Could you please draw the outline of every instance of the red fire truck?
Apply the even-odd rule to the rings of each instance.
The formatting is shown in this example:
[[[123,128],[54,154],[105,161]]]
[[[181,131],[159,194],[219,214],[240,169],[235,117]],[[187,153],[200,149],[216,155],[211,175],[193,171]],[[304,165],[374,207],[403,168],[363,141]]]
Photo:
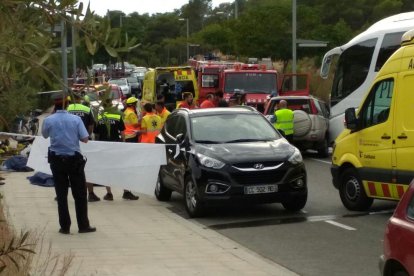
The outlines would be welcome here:
[[[221,75],[223,70],[227,69],[232,68],[237,64],[241,65],[242,63],[234,61],[201,61],[190,59],[189,61],[189,65],[194,68],[197,77],[197,81],[199,92],[199,103],[203,102],[208,94],[215,93],[221,89],[222,89],[222,82]]]
[[[265,103],[266,103],[268,96],[277,96],[278,78],[278,74],[276,70],[268,70],[265,65],[253,64],[237,64],[231,69],[226,69],[221,72],[220,80],[221,78],[220,87],[224,93],[224,97],[228,102],[235,93],[244,94],[246,98],[247,105],[254,106],[258,111],[263,112]]]

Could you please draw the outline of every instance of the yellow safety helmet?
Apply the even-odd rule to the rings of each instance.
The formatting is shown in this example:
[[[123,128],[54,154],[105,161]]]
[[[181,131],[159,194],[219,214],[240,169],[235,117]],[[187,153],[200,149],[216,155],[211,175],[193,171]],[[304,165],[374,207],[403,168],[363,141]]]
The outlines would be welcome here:
[[[126,100],[126,104],[133,104],[139,101],[138,100],[136,97],[131,97]]]

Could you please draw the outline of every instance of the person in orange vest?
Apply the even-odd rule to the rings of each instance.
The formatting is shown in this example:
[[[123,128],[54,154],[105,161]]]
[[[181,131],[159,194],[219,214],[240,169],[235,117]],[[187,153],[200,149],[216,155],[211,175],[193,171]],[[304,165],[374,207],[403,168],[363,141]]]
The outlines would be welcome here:
[[[206,98],[206,100],[205,100],[201,103],[200,108],[211,108],[216,107],[215,102],[215,98],[214,94],[210,93],[209,93]]]
[[[193,95],[191,92],[184,92],[183,95],[183,102],[181,102],[178,107],[178,108],[182,108],[193,109],[197,108],[197,107],[194,102]]]
[[[146,113],[144,117],[142,118],[141,127],[141,142],[144,143],[155,143],[155,138],[159,133],[161,129],[161,117],[154,113],[153,106],[151,103],[147,103],[144,105],[144,109]]]
[[[161,127],[159,128],[162,128],[165,122],[170,114],[170,113],[165,106],[164,102],[162,101],[157,101],[155,106],[155,110],[156,110],[158,116],[160,116],[161,120]]]
[[[138,99],[134,97],[131,97],[126,100],[126,108],[123,115],[123,118],[125,126],[125,142],[130,142],[134,143],[138,142],[138,134],[140,130],[140,125],[136,104],[137,106]]]

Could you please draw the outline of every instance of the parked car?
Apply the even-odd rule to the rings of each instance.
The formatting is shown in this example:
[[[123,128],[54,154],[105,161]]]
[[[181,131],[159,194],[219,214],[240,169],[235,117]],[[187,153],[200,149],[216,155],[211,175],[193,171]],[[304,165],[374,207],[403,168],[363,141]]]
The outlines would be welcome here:
[[[404,194],[402,198],[394,212],[393,216],[389,220],[385,229],[384,242],[384,253],[380,258],[379,266],[380,266],[381,275],[386,276],[405,276],[414,275],[414,179],[408,189]]]
[[[156,139],[156,143],[166,144],[167,165],[161,166],[155,192],[156,198],[161,201],[169,201],[172,191],[183,194],[186,209],[190,217],[196,217],[202,215],[204,210],[213,205],[250,202],[255,203],[267,203],[280,202],[286,210],[297,211],[303,208],[307,201],[307,185],[306,172],[300,151],[286,141],[262,115],[251,107],[236,107],[232,108],[193,109],[177,109],[169,116],[162,130]]]
[[[329,110],[327,104],[314,96],[277,96],[272,98],[267,105],[264,113],[269,120],[273,123],[276,119],[274,113],[280,100],[287,100],[288,108],[294,111],[294,129],[293,144],[302,150],[312,149],[317,150],[319,155],[326,158],[329,154],[328,134],[329,122]]]
[[[129,97],[131,94],[130,88],[128,84],[128,82],[126,78],[119,78],[117,79],[109,79],[108,82],[110,84],[114,84],[118,85],[121,89],[123,94],[125,97]]]
[[[104,64],[93,64],[92,66],[92,70],[97,71],[105,71],[107,70],[107,66]]]
[[[132,93],[135,97],[139,98],[141,93],[141,86],[140,82],[139,82],[137,77],[127,77],[128,84],[130,87],[131,95]]]

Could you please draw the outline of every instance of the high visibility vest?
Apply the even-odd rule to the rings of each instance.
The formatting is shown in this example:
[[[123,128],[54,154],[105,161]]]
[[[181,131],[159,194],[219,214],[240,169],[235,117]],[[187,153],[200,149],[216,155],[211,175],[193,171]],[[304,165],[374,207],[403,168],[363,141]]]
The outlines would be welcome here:
[[[292,110],[288,109],[280,109],[276,111],[275,110],[276,122],[274,123],[274,127],[279,130],[283,131],[285,135],[288,135],[293,134],[294,130],[294,114]]]
[[[81,118],[86,128],[88,129],[89,125],[93,124],[94,120],[93,115],[91,112],[91,108],[80,103],[73,103],[75,104],[70,104],[67,108],[67,110],[68,112]]]
[[[143,143],[155,143],[155,139],[156,137],[159,133],[161,129],[161,117],[154,113],[148,113],[142,118],[141,127],[141,128],[146,130],[147,131],[141,134],[141,140],[139,140]]]
[[[125,132],[125,138],[127,139],[136,137],[137,135],[136,131],[140,131],[138,130],[140,129],[133,125],[139,124],[138,123],[138,117],[133,108],[127,108],[124,112],[124,121],[125,129],[124,134]]]
[[[162,111],[160,112],[162,113],[157,114],[160,116],[161,120],[161,129],[162,127],[170,114],[170,112],[164,107]]]
[[[116,114],[107,112],[103,112],[105,113],[98,115],[98,124],[105,125],[107,133],[107,139],[110,140],[111,138],[111,128],[112,128],[110,120],[119,122],[120,120],[121,122],[121,114]]]

